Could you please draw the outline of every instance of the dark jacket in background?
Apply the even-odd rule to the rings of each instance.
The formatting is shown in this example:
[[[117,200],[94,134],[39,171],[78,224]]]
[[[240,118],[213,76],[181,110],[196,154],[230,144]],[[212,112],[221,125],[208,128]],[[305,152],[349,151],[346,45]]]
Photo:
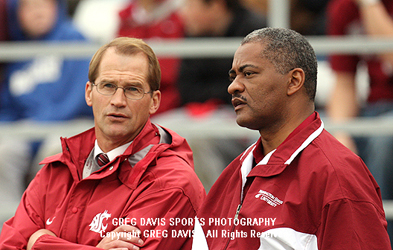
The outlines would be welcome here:
[[[178,86],[180,92],[182,105],[194,102],[202,103],[209,100],[218,103],[230,104],[231,98],[227,91],[227,86],[229,85],[228,76],[228,72],[232,65],[233,55],[226,58],[201,58],[183,59],[181,65]],[[223,37],[244,37],[254,30],[266,27],[266,20],[261,16],[242,8],[236,10],[235,16],[227,31]]]

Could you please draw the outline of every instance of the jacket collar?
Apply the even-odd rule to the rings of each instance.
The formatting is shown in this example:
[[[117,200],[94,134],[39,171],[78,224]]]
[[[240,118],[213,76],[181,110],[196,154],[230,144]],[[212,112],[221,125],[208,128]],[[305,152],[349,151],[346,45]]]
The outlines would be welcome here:
[[[60,161],[68,166],[74,178],[79,179],[79,174],[77,173],[82,173],[85,162],[94,146],[94,143],[96,139],[95,133],[95,129],[91,127],[91,129],[69,138],[61,138],[62,149],[62,153],[54,156],[49,157],[43,160],[40,164],[45,164],[50,163],[56,161]],[[120,157],[122,161],[127,157],[134,154],[145,147],[147,145],[152,144],[156,144],[160,141],[157,127],[153,125],[149,119],[139,134],[134,139],[133,143],[125,150],[124,154],[117,157],[114,161],[115,163]]]
[[[256,143],[255,143],[243,154],[241,159],[242,167],[242,175],[244,180],[248,176],[258,176],[267,177],[277,175],[283,172],[287,166],[291,164],[298,154],[303,150],[316,138],[322,133],[324,126],[317,112],[313,112],[312,116],[315,116],[314,120],[299,131],[294,131],[279,147],[268,154],[251,170],[253,159],[253,150],[255,149]]]
[[[192,152],[187,143],[186,140],[170,130],[152,124],[149,119],[142,130],[123,154],[115,158],[112,162],[115,170],[122,164],[118,177],[123,183],[132,189],[136,188],[142,175],[150,165],[154,165],[159,155],[166,154],[165,151],[169,148],[173,149],[167,153],[171,155],[175,154],[186,162],[193,168]],[[59,161],[68,166],[74,180],[79,180],[82,173],[85,162],[94,146],[95,138],[94,127],[84,132],[69,138],[61,138],[63,151],[62,153],[44,159],[40,164],[47,164]],[[102,176],[97,176],[97,178],[102,178]]]

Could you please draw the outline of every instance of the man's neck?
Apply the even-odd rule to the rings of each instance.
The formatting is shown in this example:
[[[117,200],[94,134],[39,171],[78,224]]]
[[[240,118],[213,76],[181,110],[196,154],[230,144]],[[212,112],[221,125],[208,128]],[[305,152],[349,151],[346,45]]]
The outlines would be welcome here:
[[[266,155],[270,152],[278,147],[286,138],[293,130],[288,126],[284,126],[286,127],[280,127],[276,129],[269,129],[269,131],[260,131],[261,137],[261,141],[263,149],[263,154]]]
[[[305,120],[315,111],[313,109],[312,112],[303,112],[302,114],[298,114],[293,116],[274,127],[267,130],[260,130],[261,139],[263,150],[264,156],[270,152],[278,147],[282,143],[283,143],[288,136]]]
[[[103,153],[107,154],[108,157],[110,161],[111,161],[117,157],[119,155],[123,154],[128,147],[129,147],[132,142],[127,142],[129,143],[124,144],[109,151]],[[97,140],[96,139],[94,151],[94,156],[96,156],[103,151],[98,144]]]
[[[106,153],[121,146],[131,142],[136,137],[128,138],[119,138],[119,140],[117,140],[114,138],[109,138],[111,139],[100,137],[102,136],[97,136],[96,139],[97,139],[97,143],[101,150],[105,153]]]

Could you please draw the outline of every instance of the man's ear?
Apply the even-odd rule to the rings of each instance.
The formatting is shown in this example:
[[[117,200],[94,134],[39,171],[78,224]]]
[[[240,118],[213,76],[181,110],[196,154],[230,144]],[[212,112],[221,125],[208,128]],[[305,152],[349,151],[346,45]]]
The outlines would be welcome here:
[[[85,99],[88,106],[92,106],[92,86],[93,86],[89,80],[86,84],[85,91]]]
[[[289,96],[293,95],[294,94],[300,90],[303,87],[305,79],[305,74],[302,68],[295,68],[289,72],[289,76],[290,78],[288,83],[287,94]]]
[[[152,98],[150,106],[149,113],[151,115],[155,113],[158,109],[160,105],[161,99],[161,92],[158,90],[154,90],[152,94]]]

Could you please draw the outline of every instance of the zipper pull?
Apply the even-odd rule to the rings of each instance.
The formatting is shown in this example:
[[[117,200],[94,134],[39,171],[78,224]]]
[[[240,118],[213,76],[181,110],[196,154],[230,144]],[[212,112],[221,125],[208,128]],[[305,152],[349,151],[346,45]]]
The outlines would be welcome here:
[[[238,221],[238,217],[240,210],[242,206],[242,204],[239,204],[237,208],[234,220],[235,223],[239,222]]]

